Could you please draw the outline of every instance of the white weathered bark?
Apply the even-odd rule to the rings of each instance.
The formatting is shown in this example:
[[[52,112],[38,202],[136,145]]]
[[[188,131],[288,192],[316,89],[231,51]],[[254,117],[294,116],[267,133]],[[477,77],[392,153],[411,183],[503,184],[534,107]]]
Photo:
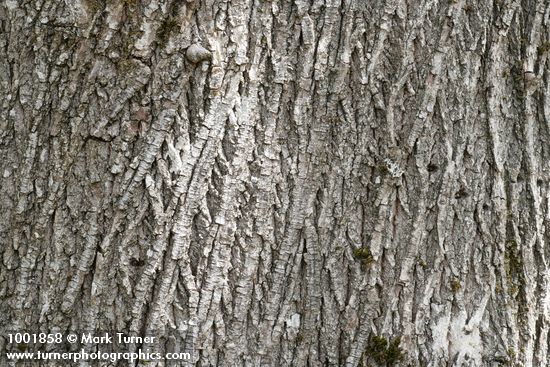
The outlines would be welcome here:
[[[548,55],[550,48],[550,3],[546,1],[349,1],[79,0],[51,1],[5,0],[0,7],[0,231],[2,260],[0,264],[1,330],[127,330],[145,335],[159,330],[189,327],[195,331],[197,366],[371,366],[397,363],[414,366],[480,366],[497,365],[540,366],[548,364],[550,307],[549,276],[550,205],[549,196],[550,85]]]

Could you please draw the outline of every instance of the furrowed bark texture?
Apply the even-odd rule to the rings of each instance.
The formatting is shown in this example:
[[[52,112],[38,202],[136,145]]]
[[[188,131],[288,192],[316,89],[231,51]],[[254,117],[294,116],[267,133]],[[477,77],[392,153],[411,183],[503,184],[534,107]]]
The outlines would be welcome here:
[[[185,327],[195,330],[196,363],[201,366],[371,366],[392,364],[389,349],[380,354],[373,343],[400,339],[401,364],[415,366],[541,366],[549,363],[550,155],[549,1],[336,1],[236,1],[83,0],[49,1],[5,0],[0,7],[0,227],[1,245],[0,286],[2,330],[115,330],[140,332]]]

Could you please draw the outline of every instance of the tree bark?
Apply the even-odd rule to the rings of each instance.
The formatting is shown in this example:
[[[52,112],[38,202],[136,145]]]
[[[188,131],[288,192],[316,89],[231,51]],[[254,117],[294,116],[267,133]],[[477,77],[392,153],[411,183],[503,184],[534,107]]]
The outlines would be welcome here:
[[[144,335],[162,330],[192,330],[196,366],[542,366],[549,363],[550,262],[550,79],[547,59],[550,49],[550,5],[548,1],[398,1],[86,0],[45,1],[5,0],[0,7],[0,246],[1,348],[6,349],[6,330],[116,330]]]

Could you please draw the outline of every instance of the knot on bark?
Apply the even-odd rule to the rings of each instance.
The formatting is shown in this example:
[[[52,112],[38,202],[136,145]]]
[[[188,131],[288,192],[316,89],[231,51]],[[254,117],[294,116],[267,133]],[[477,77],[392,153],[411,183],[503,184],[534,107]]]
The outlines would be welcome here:
[[[198,63],[206,60],[210,60],[212,57],[212,53],[208,50],[199,44],[191,44],[193,45],[189,46],[186,52],[186,57],[190,62],[194,63]]]

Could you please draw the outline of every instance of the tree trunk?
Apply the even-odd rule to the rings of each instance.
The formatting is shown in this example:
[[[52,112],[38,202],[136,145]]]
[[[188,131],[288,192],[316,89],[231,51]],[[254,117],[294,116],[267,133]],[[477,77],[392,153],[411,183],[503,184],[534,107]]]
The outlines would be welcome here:
[[[192,333],[196,366],[542,366],[549,363],[550,288],[550,74],[547,60],[550,48],[550,7],[548,1],[353,1],[75,0],[55,1],[5,0],[0,7],[0,225],[1,247],[0,279],[2,350],[7,350],[7,330],[38,332],[81,330],[108,330],[145,335],[182,329]]]

